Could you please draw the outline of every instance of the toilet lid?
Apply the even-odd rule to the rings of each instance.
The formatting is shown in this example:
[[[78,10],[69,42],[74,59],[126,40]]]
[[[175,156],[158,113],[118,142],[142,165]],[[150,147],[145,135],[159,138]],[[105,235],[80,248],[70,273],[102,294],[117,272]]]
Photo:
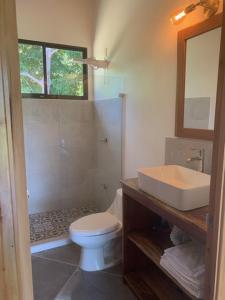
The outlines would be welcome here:
[[[107,212],[103,212],[105,213],[97,213],[86,216],[81,218],[70,225],[70,232],[75,233],[77,234],[75,235],[85,236],[89,236],[105,234],[113,231],[117,229],[120,225],[118,219],[111,214]]]

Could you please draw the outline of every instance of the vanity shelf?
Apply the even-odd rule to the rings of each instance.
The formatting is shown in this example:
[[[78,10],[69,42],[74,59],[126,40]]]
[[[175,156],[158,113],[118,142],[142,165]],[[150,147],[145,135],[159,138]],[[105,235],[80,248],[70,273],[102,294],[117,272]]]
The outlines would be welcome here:
[[[165,269],[160,266],[160,259],[166,249],[173,246],[170,237],[170,230],[169,226],[163,225],[161,221],[163,219],[172,224],[176,225],[193,236],[204,242],[206,241],[207,228],[206,219],[208,208],[206,207],[186,212],[179,211],[171,207],[139,190],[137,179],[129,179],[122,181],[123,195],[123,208],[124,214],[123,218],[124,226],[123,245],[124,243],[123,264],[123,272],[124,280],[139,299],[144,300],[184,300],[197,299],[188,293]]]
[[[164,234],[161,232],[147,231],[149,232],[141,231],[133,231],[135,232],[131,232],[128,236],[128,239],[135,244],[137,248],[145,254],[157,267],[161,269],[162,272],[166,275],[185,293],[190,297],[186,299],[191,299],[195,300],[196,298],[191,295],[181,286],[177,280],[172,277],[162,266],[161,268],[160,261],[161,257],[163,254],[165,249],[174,246],[171,241],[170,238],[170,234],[169,232]]]
[[[152,265],[153,266],[149,266],[149,269],[138,272],[131,272],[127,274],[124,278],[126,282],[137,297],[142,300],[173,300],[177,299],[182,300],[191,300],[188,296],[179,289],[176,286],[172,281],[158,269]]]
[[[149,258],[158,266],[160,266],[160,259],[164,252],[164,249],[174,246],[170,240],[169,235],[165,234],[165,235],[151,231],[146,232],[141,230],[139,231],[134,231],[128,234],[128,239],[132,242]]]

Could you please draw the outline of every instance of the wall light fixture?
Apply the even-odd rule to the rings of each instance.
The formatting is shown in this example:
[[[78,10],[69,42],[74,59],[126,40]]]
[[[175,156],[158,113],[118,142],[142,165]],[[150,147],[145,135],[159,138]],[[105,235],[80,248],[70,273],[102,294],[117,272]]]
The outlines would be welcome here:
[[[173,14],[172,13],[171,20],[172,24],[176,25],[182,22],[186,16],[188,14],[195,10],[198,7],[203,7],[204,9],[204,13],[208,18],[216,14],[217,11],[219,7],[219,0],[200,0],[200,1],[194,4],[192,4],[184,8],[176,10]]]

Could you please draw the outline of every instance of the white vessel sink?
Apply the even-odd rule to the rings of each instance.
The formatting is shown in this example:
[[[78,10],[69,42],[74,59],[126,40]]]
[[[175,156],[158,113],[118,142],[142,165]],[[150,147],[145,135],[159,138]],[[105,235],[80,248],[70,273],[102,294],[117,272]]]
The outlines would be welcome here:
[[[209,201],[210,176],[206,174],[195,171],[190,169],[175,165],[166,165],[157,167],[149,168],[140,168],[138,171],[138,178],[139,188],[145,192],[157,198],[167,204],[179,210],[185,211],[194,209],[208,205]]]

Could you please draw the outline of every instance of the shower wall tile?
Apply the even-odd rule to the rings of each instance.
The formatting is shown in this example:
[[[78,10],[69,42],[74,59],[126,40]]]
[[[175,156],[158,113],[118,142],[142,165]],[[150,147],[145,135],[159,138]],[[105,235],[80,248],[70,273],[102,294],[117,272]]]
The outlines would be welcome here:
[[[29,202],[29,212],[34,213],[63,208],[75,207],[93,201],[92,180],[90,180],[89,169],[93,169],[94,153],[95,148],[93,142],[95,132],[94,128],[93,105],[90,101],[85,101],[34,99],[23,99],[24,130],[25,138],[26,168],[28,187],[30,195]]]
[[[89,169],[93,168],[94,160],[94,147],[93,142],[95,133],[93,124],[94,120],[93,115],[93,106],[91,102],[87,101],[77,101],[71,105],[71,102],[61,102],[59,110],[60,112],[60,134],[61,144],[60,148],[61,162],[60,166],[62,179],[62,186],[61,197],[64,203],[69,207],[74,207],[74,202],[76,202],[76,207],[92,201],[91,197],[93,193],[92,188],[90,184],[88,175]]]
[[[87,101],[83,103],[81,115],[81,122],[93,122],[94,118],[94,111],[93,106],[94,108],[94,102],[92,101]]]
[[[113,200],[117,188],[120,187],[121,169],[121,143],[122,109],[121,100],[117,99],[113,99],[97,101],[85,101],[38,99],[23,99],[23,108],[25,143],[27,183],[30,195],[29,202],[29,210],[30,214],[64,208],[75,208],[87,204],[95,204],[101,210],[107,209]],[[104,143],[100,140],[107,137],[109,143]]]
[[[204,149],[205,151],[205,173],[209,174],[211,173],[212,161],[212,155],[213,143],[210,141],[199,140],[180,138],[168,138],[170,137],[166,138],[165,160],[166,165],[167,164],[177,164],[186,167],[191,167],[191,163],[187,163],[187,158],[189,158],[194,155],[192,149],[195,148],[200,149]]]
[[[72,106],[70,102],[64,102],[66,103],[61,102],[59,107],[60,123],[60,129],[59,129],[61,141],[61,147],[67,149],[71,147],[83,150],[87,148],[92,146],[94,135],[94,131],[93,124],[94,120],[92,116],[93,106],[91,102],[87,101],[76,101]],[[81,112],[87,110],[87,107],[89,107],[88,113],[90,114],[89,118],[85,117],[85,115]],[[88,153],[91,153],[90,149]]]
[[[29,209],[31,213],[39,212],[44,210],[45,211],[53,209],[59,205],[60,199],[59,194],[60,196],[60,178],[57,165],[51,169],[43,168],[43,170],[33,171],[27,170],[27,182],[30,195],[29,200]]]
[[[59,115],[61,122],[66,123],[80,122],[82,118],[82,110],[84,106],[82,102],[85,102],[82,100],[83,101],[77,100],[76,101],[70,100],[60,100],[58,105],[59,109]]]
[[[95,186],[96,199],[99,209],[104,210],[108,208],[114,199],[116,189],[120,188],[120,182],[122,170],[121,168],[122,152],[122,103],[120,99],[108,99],[106,100],[95,101],[95,117],[96,139],[95,145],[96,147],[96,163]],[[107,143],[102,142],[106,137],[107,139]]]
[[[79,145],[80,141],[82,138],[80,132],[81,134],[81,126],[80,122],[75,122],[77,121],[71,122],[66,122],[60,121],[60,130],[59,128],[60,136],[59,145],[61,149],[67,150],[78,145]]]
[[[23,116],[25,121],[35,122],[39,123],[43,123],[55,121],[57,122],[59,120],[58,107],[58,100],[38,99],[23,99]]]
[[[64,204],[67,203],[67,207],[74,207],[74,201],[76,204],[75,206],[86,203],[90,201],[90,197],[92,194],[91,187],[88,180],[88,172],[92,165],[92,161],[89,157],[88,151],[82,151],[82,149],[76,148],[71,148],[71,153],[61,153],[60,167],[61,171],[61,188],[62,186],[61,194]]]
[[[52,102],[44,100],[38,100],[24,99],[23,102],[25,147],[26,159],[26,166],[27,180],[30,197],[29,200],[29,206],[30,212],[34,212],[42,210],[43,208],[48,209],[56,200],[60,192],[59,164],[60,160],[58,144],[58,122],[59,120],[57,102]]]

